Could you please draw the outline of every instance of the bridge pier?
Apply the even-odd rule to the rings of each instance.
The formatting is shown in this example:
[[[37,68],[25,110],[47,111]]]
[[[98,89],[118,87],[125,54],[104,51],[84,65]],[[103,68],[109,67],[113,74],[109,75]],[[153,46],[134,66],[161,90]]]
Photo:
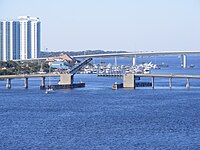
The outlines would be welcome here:
[[[42,77],[42,82],[41,89],[45,89],[45,77]]]
[[[12,79],[8,78],[6,80],[6,88],[9,89],[11,88],[11,80]]]
[[[181,55],[181,67],[185,69],[186,67],[187,69],[187,56],[188,55],[185,54]]]
[[[135,75],[133,74],[125,74],[123,77],[123,87],[126,88],[131,88],[135,89]]]
[[[189,78],[186,78],[186,88],[188,88],[189,90],[190,86]]]
[[[152,89],[154,89],[154,77],[152,77]]]
[[[62,85],[72,85],[73,83],[73,75],[71,74],[61,74],[60,76],[60,80],[59,84]]]
[[[132,66],[135,66],[136,64],[136,56],[132,58]]]
[[[24,88],[27,89],[28,89],[28,78],[25,78],[24,81]]]
[[[169,78],[169,87],[171,90],[172,86],[172,78]]]

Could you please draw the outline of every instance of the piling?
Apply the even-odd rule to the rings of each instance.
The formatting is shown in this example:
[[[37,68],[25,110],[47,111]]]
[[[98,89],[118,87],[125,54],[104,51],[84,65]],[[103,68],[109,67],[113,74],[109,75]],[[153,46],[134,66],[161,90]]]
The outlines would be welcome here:
[[[27,89],[28,89],[28,78],[25,78],[24,81],[24,88]]]
[[[154,89],[154,77],[152,77],[152,89]]]
[[[8,78],[6,80],[6,88],[9,89],[11,88],[11,80],[12,79]]]
[[[169,87],[171,90],[172,86],[172,78],[169,78]]]
[[[41,84],[40,89],[45,89],[45,77],[42,77],[42,86]]]
[[[190,88],[190,85],[189,78],[186,78],[186,88]]]

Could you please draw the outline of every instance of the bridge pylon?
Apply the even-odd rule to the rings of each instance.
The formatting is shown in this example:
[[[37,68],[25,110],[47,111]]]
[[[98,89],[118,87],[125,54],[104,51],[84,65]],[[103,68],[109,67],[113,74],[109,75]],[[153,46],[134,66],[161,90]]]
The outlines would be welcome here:
[[[185,69],[186,67],[187,69],[187,56],[188,55],[185,54],[181,55],[181,67]]]

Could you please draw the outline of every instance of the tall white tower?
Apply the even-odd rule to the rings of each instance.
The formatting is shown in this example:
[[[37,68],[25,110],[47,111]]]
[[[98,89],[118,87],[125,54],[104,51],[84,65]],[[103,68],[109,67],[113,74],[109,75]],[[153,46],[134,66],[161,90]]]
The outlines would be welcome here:
[[[40,49],[40,39],[41,41],[40,34],[40,23],[39,18],[35,17],[25,16],[20,16],[18,21],[0,21],[0,60],[7,61],[7,60],[11,60],[22,59],[22,60],[32,58],[37,58],[39,57]]]
[[[3,60],[3,22],[0,22],[0,60]]]
[[[31,36],[31,42],[30,40],[31,44],[31,58],[37,58],[39,54],[40,50],[40,22],[38,17],[30,17],[30,24],[31,30],[30,28]]]
[[[8,60],[19,59],[18,55],[19,51],[19,22],[15,21],[4,21],[0,22],[0,60],[6,61]]]
[[[40,22],[38,17],[23,16],[19,16],[21,17],[18,17],[20,22],[20,59],[22,59],[37,58],[39,56],[40,48]]]
[[[7,42],[6,37],[6,28],[7,30],[6,25],[6,21],[3,21],[2,24],[3,33],[2,40],[2,48],[3,46],[2,53],[2,60],[4,61],[8,60],[6,58],[6,40]]]
[[[28,24],[29,16],[20,16],[19,18],[18,16],[20,23],[20,59],[25,60],[23,59],[28,59]]]

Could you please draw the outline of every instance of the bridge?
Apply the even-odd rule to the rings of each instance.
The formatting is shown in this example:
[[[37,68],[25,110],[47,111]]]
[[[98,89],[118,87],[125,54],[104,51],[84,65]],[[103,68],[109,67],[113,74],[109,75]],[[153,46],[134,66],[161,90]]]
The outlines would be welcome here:
[[[181,55],[196,54],[200,54],[200,50],[195,50],[191,51],[143,51],[135,52],[119,53],[116,52],[116,53],[99,54],[83,55],[71,56],[75,58],[87,58],[92,57],[90,58],[106,57],[113,57],[117,56],[122,57],[128,57],[143,56],[151,56],[158,55],[156,56],[161,55]]]
[[[170,74],[125,74],[123,77],[123,87],[126,88],[135,88],[136,86],[135,80],[137,80],[134,78],[143,77],[150,77],[151,79],[151,84],[153,89],[154,87],[154,79],[157,78],[169,78],[169,86],[171,89],[172,85],[172,79],[175,78],[185,78],[186,80],[186,88],[190,88],[190,83],[189,79],[200,79],[200,75],[186,75]]]
[[[138,52],[122,53],[117,53],[101,54],[84,55],[73,56],[71,57],[78,58],[86,58],[91,57],[91,58],[108,57],[116,57],[114,56],[121,57],[131,57],[133,58],[132,61],[133,66],[136,65],[136,58],[140,56],[151,56],[168,55],[181,55],[181,67],[186,68],[187,68],[187,55],[191,55],[200,54],[200,50],[195,50],[191,51],[142,51]]]
[[[82,62],[74,66],[68,73],[64,74],[54,74],[50,73],[46,74],[29,74],[13,75],[2,75],[0,76],[0,80],[6,80],[6,88],[9,89],[11,88],[11,80],[14,79],[24,79],[24,88],[27,89],[28,87],[28,79],[31,78],[42,78],[42,82],[40,87],[43,89],[45,88],[45,78],[48,77],[60,77],[60,84],[63,87],[65,87],[66,84],[68,88],[73,86],[73,80],[74,76],[81,68],[92,60],[92,58],[87,58],[89,59],[86,59]]]
[[[161,56],[170,55],[181,55],[181,65],[183,68],[187,68],[187,55],[191,55],[200,54],[200,50],[189,50],[191,51],[185,50],[180,51],[174,50],[176,51],[143,51],[135,52],[119,53],[115,52],[117,53],[98,54],[84,55],[70,56],[73,58],[92,58],[109,57],[132,57],[132,64],[135,65],[136,65],[136,58],[140,56]],[[16,61],[46,61],[51,58],[33,58],[35,59],[18,60],[13,60]]]

